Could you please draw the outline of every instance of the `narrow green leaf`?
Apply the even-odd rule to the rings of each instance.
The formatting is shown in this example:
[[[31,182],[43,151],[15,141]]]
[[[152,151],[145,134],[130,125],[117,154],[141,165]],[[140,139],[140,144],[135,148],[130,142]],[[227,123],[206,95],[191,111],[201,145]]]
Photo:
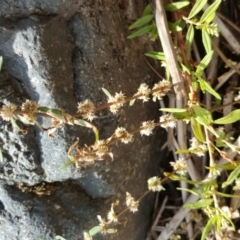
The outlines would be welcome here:
[[[230,194],[228,194],[216,191],[215,194],[219,196],[233,198],[240,198],[240,195]]]
[[[235,110],[231,112],[231,113],[224,117],[218,119],[213,122],[215,124],[230,124],[235,122],[239,120],[240,120],[240,110],[238,109],[239,110]]]
[[[86,121],[81,119],[76,119],[78,120],[74,120],[74,124],[85,127],[92,128],[92,125],[90,124]]]
[[[73,164],[74,164],[74,161],[70,160],[68,160],[68,161],[62,164],[59,169],[62,170],[66,169],[68,167]]]
[[[239,176],[240,172],[240,163],[230,174],[226,181],[222,183],[222,188],[224,188],[229,185],[232,184],[235,179]]]
[[[154,17],[154,16],[153,14],[149,14],[147,15],[146,15],[140,18],[131,25],[129,27],[130,31],[132,29],[141,27],[146,24],[150,22]]]
[[[201,89],[205,94],[205,90],[214,96],[218,99],[221,100],[221,96],[213,89],[209,83],[200,78],[199,81],[201,88]]]
[[[21,129],[17,124],[16,122],[13,118],[10,120],[14,130],[19,131],[21,131]]]
[[[197,209],[206,207],[212,204],[213,200],[214,199],[202,199],[200,200],[195,203],[184,204],[183,208],[184,206],[184,208]]]
[[[190,76],[190,70],[182,63],[180,63],[181,67],[183,71],[184,72],[188,73]]]
[[[187,51],[189,52],[191,48],[191,46],[193,42],[195,31],[194,26],[192,25],[190,25],[187,32],[186,37],[186,43],[188,47]]]
[[[220,168],[224,170],[234,170],[236,168],[233,164],[229,163],[225,163],[227,164],[217,165],[217,168]],[[235,161],[238,166],[240,164],[240,160],[236,160],[238,161]]]
[[[47,107],[39,107],[38,110],[45,113],[51,109]]]
[[[197,0],[190,12],[188,18],[189,19],[190,19],[197,15],[203,8],[206,4],[207,2],[207,0]]]
[[[213,51],[211,51],[207,53],[203,59],[202,59],[197,68],[196,71],[195,75],[199,77],[201,77],[203,71],[208,65],[212,59]]]
[[[213,122],[211,114],[207,109],[201,108],[201,107],[196,105],[192,105],[192,107],[196,115],[196,119],[200,124],[208,126],[209,125]]]
[[[202,29],[202,40],[206,53],[208,53],[212,51],[211,38],[207,31],[204,29]]]
[[[129,102],[129,106],[133,106],[136,100],[137,99],[134,99]]]
[[[189,111],[187,109],[183,109],[171,108],[160,108],[159,110],[163,111],[163,112],[178,113],[183,113]]]
[[[191,127],[194,134],[197,139],[201,142],[205,142],[205,139],[203,134],[201,124],[200,126],[199,122],[197,122],[195,118],[192,117],[191,120]]]
[[[104,88],[102,88],[102,90],[109,99],[112,97],[112,96],[108,90]]]
[[[152,30],[153,26],[152,25],[148,25],[146,26],[141,28],[127,37],[129,39],[131,39],[142,35]]]
[[[207,239],[207,236],[209,232],[210,232],[218,218],[218,216],[216,215],[212,217],[208,220],[208,221],[204,228],[202,233],[201,240],[203,240]]]
[[[145,8],[142,14],[142,16],[148,15],[148,14],[152,13],[152,10],[150,4],[148,4]]]
[[[185,7],[189,5],[191,3],[188,1],[178,1],[180,2],[175,2],[167,4],[164,5],[164,9],[167,11],[168,11],[172,12],[180,9]]]
[[[165,56],[163,52],[156,52],[153,51],[145,53],[145,56],[147,56],[158,60],[165,61]]]
[[[101,231],[101,227],[100,226],[97,226],[93,227],[93,228],[88,231],[90,232],[88,232],[90,236],[94,236],[95,235],[99,232]]]
[[[208,20],[209,17],[212,17],[212,13],[216,12],[217,8],[218,8],[221,2],[221,0],[215,0],[207,9],[201,17],[199,22],[202,23],[203,23]]]
[[[3,61],[3,57],[1,55],[0,57],[0,72],[2,69]]]
[[[199,196],[199,193],[195,191],[189,189],[183,188],[178,188],[176,189],[182,191],[182,190],[190,193],[194,195]]]

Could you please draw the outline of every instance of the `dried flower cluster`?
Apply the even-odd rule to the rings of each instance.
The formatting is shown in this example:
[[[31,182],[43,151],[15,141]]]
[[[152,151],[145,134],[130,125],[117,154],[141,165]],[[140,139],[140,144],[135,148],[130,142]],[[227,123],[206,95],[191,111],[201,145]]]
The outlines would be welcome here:
[[[112,159],[113,157],[111,152],[109,152],[108,145],[108,140],[98,140],[94,145],[88,146],[86,145],[82,148],[76,148],[77,152],[77,154],[74,158],[76,162],[76,165],[78,168],[92,164],[96,161],[99,160],[97,161],[103,160],[105,156],[109,155]]]

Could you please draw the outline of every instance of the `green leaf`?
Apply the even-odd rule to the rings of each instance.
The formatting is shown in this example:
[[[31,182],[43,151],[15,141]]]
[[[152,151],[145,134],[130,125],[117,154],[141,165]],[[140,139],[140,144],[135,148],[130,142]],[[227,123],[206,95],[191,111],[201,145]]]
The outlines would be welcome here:
[[[112,97],[112,96],[108,90],[104,88],[102,88],[102,90],[109,99]]]
[[[160,108],[159,110],[166,112],[175,113],[183,113],[189,111],[187,109],[183,109],[173,108]]]
[[[202,32],[202,40],[206,53],[208,53],[212,51],[211,39],[210,36],[207,31],[203,29]]]
[[[152,13],[152,10],[150,4],[148,4],[145,8],[142,14],[142,16],[148,15],[148,14]]]
[[[130,31],[132,29],[141,27],[151,21],[154,17],[154,16],[153,14],[150,14],[146,15],[140,18],[131,25],[129,27]]]
[[[206,56],[202,59],[197,68],[196,71],[195,75],[199,77],[201,76],[203,71],[208,65],[212,59],[213,51],[211,51],[206,54],[208,55],[204,55]]]
[[[127,37],[129,39],[131,39],[142,35],[146,33],[151,31],[153,27],[153,25],[148,25],[146,26],[141,28]]]
[[[231,173],[225,182],[222,183],[222,188],[224,188],[229,185],[233,183],[233,181],[237,178],[240,173],[240,163]]]
[[[233,198],[240,198],[240,195],[230,194],[223,193],[221,192],[215,191],[214,193],[219,196]]]
[[[178,188],[176,189],[182,191],[183,190],[197,196],[199,196],[199,193],[195,191],[189,189],[183,188]]]
[[[88,231],[90,232],[88,232],[90,236],[94,236],[95,235],[99,232],[101,231],[101,227],[100,226],[97,226],[93,227],[93,228]]]
[[[16,122],[13,118],[10,120],[14,130],[19,131],[21,131],[21,129],[17,124]]]
[[[184,204],[183,208],[184,206],[184,208],[197,209],[206,207],[212,204],[213,200],[214,199],[202,199],[196,202],[197,203],[192,203]]]
[[[236,167],[231,163],[225,163],[227,164],[217,165],[217,168],[220,168],[224,170],[234,170]],[[238,161],[235,161],[238,166],[240,164],[240,160],[236,160]]]
[[[207,9],[201,17],[199,22],[202,23],[204,22],[208,22],[209,17],[210,19],[212,18],[212,14],[215,13],[221,2],[221,0],[215,0]]]
[[[129,106],[133,106],[136,100],[137,99],[134,99],[129,102]]]
[[[238,109],[239,110],[235,110],[231,112],[231,113],[224,117],[218,119],[213,122],[215,124],[230,124],[235,122],[239,120],[240,120],[240,110]]]
[[[197,15],[203,8],[206,4],[208,0],[197,0],[190,12],[188,18],[189,19],[190,19]]]
[[[193,25],[190,25],[187,32],[186,37],[186,43],[188,47],[188,52],[190,51],[192,43],[193,43],[194,36],[195,30]]]
[[[189,5],[191,3],[188,1],[178,1],[180,2],[175,2],[167,4],[164,5],[164,7],[165,11],[169,11],[172,12],[180,9],[185,7]]]
[[[221,100],[221,96],[213,89],[209,83],[200,78],[199,81],[201,89],[205,94],[205,90],[217,98],[217,99]]]
[[[182,30],[185,26],[185,21],[182,20],[184,19],[179,19],[179,20],[173,23],[172,22],[168,22],[168,26],[170,31],[172,32],[177,31],[182,31]]]
[[[3,57],[1,55],[0,57],[0,72],[2,69],[3,61]]]
[[[194,134],[197,139],[201,142],[205,142],[205,140],[202,130],[202,128],[198,121],[196,121],[196,119],[192,117],[191,120],[191,127]]]
[[[68,161],[62,164],[59,169],[61,170],[65,169],[71,165],[75,163],[73,162],[75,161],[69,160]]]
[[[208,234],[212,229],[215,223],[218,219],[218,217],[219,216],[215,215],[214,216],[210,218],[204,228],[202,233],[201,240],[205,240],[206,239]]]
[[[165,56],[163,52],[156,52],[153,51],[145,53],[145,56],[147,56],[158,60],[165,61]]]
[[[48,109],[49,110],[51,109],[47,107],[39,107],[38,110],[42,112],[47,113]]]
[[[211,124],[213,122],[211,114],[207,109],[201,108],[201,107],[196,105],[192,105],[192,107],[196,115],[196,118],[195,119],[201,124],[207,126]]]

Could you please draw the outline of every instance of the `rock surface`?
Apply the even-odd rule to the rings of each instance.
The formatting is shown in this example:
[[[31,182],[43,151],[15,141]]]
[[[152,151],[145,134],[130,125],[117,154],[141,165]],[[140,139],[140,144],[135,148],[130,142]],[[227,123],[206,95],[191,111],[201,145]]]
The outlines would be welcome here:
[[[123,91],[126,96],[133,95],[141,83],[145,82],[152,86],[154,81],[154,76],[144,61],[143,54],[151,48],[147,39],[127,40],[129,21],[140,15],[146,3],[136,4],[124,0],[112,1],[29,0],[2,0],[0,12],[0,52],[4,60],[3,68],[0,78],[0,91],[1,103],[12,102],[19,105],[28,98],[44,106],[64,109],[71,114],[77,111],[77,103],[86,99],[93,101],[97,105],[106,102],[106,97],[100,88],[104,87],[112,93]],[[164,131],[157,129],[151,137],[141,137],[137,133],[131,143],[126,145],[119,143],[112,147],[114,161],[109,160],[79,169],[72,166],[62,170],[58,170],[67,160],[66,152],[71,144],[79,137],[81,145],[93,143],[93,133],[88,129],[72,126],[66,126],[54,132],[54,139],[49,138],[48,134],[35,127],[27,127],[28,133],[24,135],[13,130],[11,125],[1,120],[0,143],[4,158],[0,165],[0,240],[22,239],[27,240],[53,240],[58,235],[70,240],[83,240],[82,232],[98,225],[97,215],[105,217],[115,199],[120,199],[119,209],[123,209],[126,190],[137,198],[147,189],[147,179],[157,174],[159,150],[163,140]],[[158,105],[137,101],[133,107],[126,106],[115,116],[107,110],[98,113],[98,118],[92,122],[98,127],[101,140],[111,136],[117,127],[124,127],[130,131],[138,127],[144,121],[158,118]],[[149,195],[140,204],[139,211],[133,214],[126,215],[129,220],[126,226],[118,226],[118,233],[111,235],[96,235],[93,239],[125,239],[138,240],[145,239],[152,209],[153,195]],[[40,123],[45,126],[50,125],[48,121],[42,118]]]

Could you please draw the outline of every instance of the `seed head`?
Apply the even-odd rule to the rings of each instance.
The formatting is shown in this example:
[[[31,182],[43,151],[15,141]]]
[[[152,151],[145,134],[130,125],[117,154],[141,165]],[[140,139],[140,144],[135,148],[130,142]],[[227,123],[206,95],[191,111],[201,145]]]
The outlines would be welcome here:
[[[132,141],[132,136],[133,138],[132,134],[128,133],[125,128],[119,127],[118,127],[115,132],[114,134],[116,137],[117,138],[121,140],[121,142],[125,143],[126,144]]]
[[[138,211],[138,209],[139,201],[135,201],[133,197],[132,197],[130,193],[126,192],[126,204],[130,211],[134,213],[134,212]]]
[[[83,118],[88,119],[90,121],[91,121],[95,118],[97,117],[94,115],[95,107],[94,105],[91,101],[87,100],[83,101],[85,102],[78,103],[78,113],[80,113],[81,114]]]
[[[151,93],[151,89],[149,88],[147,84],[143,83],[142,83],[138,89],[137,93],[133,96],[140,95],[141,95],[141,96],[137,98],[143,100],[143,102],[145,102],[149,101],[149,94]]]
[[[173,128],[176,126],[176,120],[173,116],[172,114],[164,114],[166,115],[162,115],[160,118],[161,127],[166,128],[168,127]]]
[[[154,121],[145,121],[147,122],[143,122],[141,127],[140,134],[143,135],[147,135],[147,136],[151,135],[153,130],[155,127]]]
[[[158,98],[158,100],[161,100],[167,93],[171,88],[171,84],[170,82],[166,80],[163,80],[159,82],[160,83],[155,84],[152,90],[153,91],[152,95]]]
[[[4,105],[1,110],[0,114],[3,119],[3,120],[8,121],[9,121],[13,118],[14,114],[14,112],[17,108],[17,106],[11,103],[7,103],[9,104]]]
[[[161,183],[160,178],[155,176],[155,177],[150,178],[148,181],[148,189],[154,192],[157,191],[166,190],[162,187]]]

